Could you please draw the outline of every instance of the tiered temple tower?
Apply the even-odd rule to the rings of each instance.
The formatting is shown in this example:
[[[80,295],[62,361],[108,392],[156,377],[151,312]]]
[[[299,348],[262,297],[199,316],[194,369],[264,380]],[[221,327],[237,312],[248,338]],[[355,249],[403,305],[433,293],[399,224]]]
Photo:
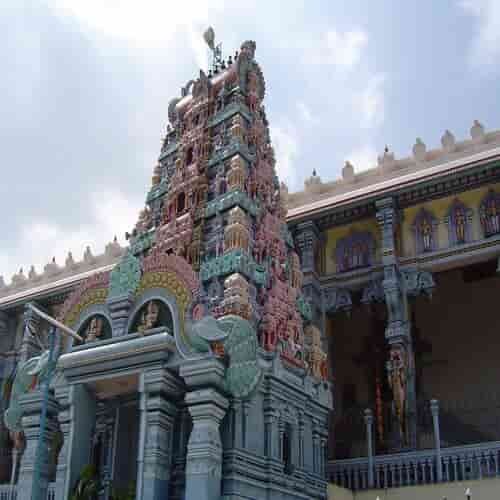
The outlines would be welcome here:
[[[81,281],[58,309],[58,319],[82,335],[82,345],[66,345],[58,363],[59,373],[50,396],[50,433],[46,434],[47,449],[53,436],[58,436],[59,454],[43,465],[38,486],[32,481],[33,463],[37,446],[44,370],[40,370],[36,384],[15,384],[5,421],[12,433],[27,440],[19,468],[18,500],[28,499],[33,488],[52,488],[56,500],[67,498],[85,464],[96,465],[100,499],[107,500],[113,488],[135,482],[136,498],[143,500],[296,499],[326,498],[326,451],[331,394],[320,331],[311,321],[311,307],[301,293],[303,276],[294,243],[285,223],[287,189],[278,182],[263,102],[265,87],[262,72],[254,59],[255,43],[247,40],[233,59],[221,60],[208,75],[201,71],[198,79],[189,82],[170,103],[168,113],[170,122],[145,205],[129,238],[130,245],[117,264]],[[18,366],[16,381],[31,380],[31,365],[46,363],[43,355]]]
[[[255,60],[255,41],[246,41],[235,55],[206,74],[201,70],[198,79],[189,81],[169,106],[169,125],[144,209],[130,239],[132,252],[139,257],[151,254],[172,254],[186,260],[199,275],[200,288],[185,314],[187,322],[209,316],[221,319],[224,326],[228,318],[241,318],[249,328],[247,336],[235,334],[234,327],[224,342],[210,342],[211,349],[186,329],[181,349],[188,357],[193,349],[210,350],[229,363],[224,384],[230,399],[224,426],[224,498],[240,498],[239,493],[256,498],[285,498],[319,498],[325,495],[325,465],[328,410],[331,403],[327,375],[326,356],[321,347],[320,332],[311,322],[311,308],[301,293],[302,277],[299,258],[286,225],[286,187],[279,184],[264,106],[265,83],[262,72]],[[236,319],[236,328],[244,329]]]

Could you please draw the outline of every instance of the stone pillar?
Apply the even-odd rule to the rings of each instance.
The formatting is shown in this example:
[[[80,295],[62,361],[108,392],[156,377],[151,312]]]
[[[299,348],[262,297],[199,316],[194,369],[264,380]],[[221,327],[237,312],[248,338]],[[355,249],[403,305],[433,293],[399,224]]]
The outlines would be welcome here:
[[[94,429],[96,409],[96,402],[94,397],[83,384],[76,384],[57,388],[55,396],[59,404],[60,410],[58,417],[60,430],[63,436],[63,443],[59,454],[56,475],[56,498],[61,499],[69,498],[70,493],[76,482],[82,470],[89,462],[91,452],[92,434]]]
[[[316,263],[316,257],[321,250],[322,236],[320,231],[314,221],[307,221],[297,225],[294,232],[296,247],[299,252],[301,260],[301,269],[304,276],[302,290],[312,309],[312,321],[322,331],[323,335],[325,330],[324,319],[322,304],[322,295]]]
[[[364,413],[364,417],[366,428],[367,447],[368,467],[368,487],[373,489],[374,483],[374,468],[373,445],[373,415],[371,409],[366,409]]]
[[[124,295],[113,297],[107,300],[107,305],[109,309],[112,322],[113,336],[121,336],[129,333],[126,331],[130,311],[134,298],[132,292]]]
[[[298,421],[298,458],[297,465],[300,469],[304,469],[304,430],[305,426],[303,414],[300,414]]]
[[[40,354],[40,347],[35,339],[35,335],[39,334],[39,332],[41,321],[37,314],[30,308],[26,306],[23,318],[23,334],[19,357],[19,362],[27,361],[29,359]],[[35,303],[33,304],[40,309],[44,310],[42,307]]]
[[[4,404],[3,397],[0,403],[0,481],[5,482],[9,481],[12,461],[11,451],[8,445],[8,431],[5,426],[3,420]],[[8,338],[8,316],[6,312],[0,310],[0,346],[6,352],[9,348],[11,343]],[[0,384],[3,384],[5,378],[9,376],[11,370],[10,363],[6,358],[0,358]]]
[[[443,480],[443,469],[441,457],[441,441],[440,436],[439,413],[439,404],[438,400],[434,399],[430,401],[430,407],[433,420],[433,425],[435,445],[436,457],[436,461],[437,481],[440,482]]]
[[[265,434],[266,444],[266,456],[270,459],[278,461],[280,457],[279,444],[279,416],[276,410],[267,407],[264,411]]]
[[[185,500],[219,500],[221,493],[222,463],[222,449],[219,426],[228,406],[228,400],[223,394],[223,388],[224,366],[217,358],[205,358],[185,362],[180,369],[180,373],[185,381],[189,391],[185,396],[185,400],[192,418],[193,426],[189,440],[188,447],[186,470],[186,489]]]
[[[182,384],[178,377],[163,367],[142,372],[140,386],[140,430],[138,456],[137,490],[135,495],[143,500],[168,500],[173,448],[173,432],[177,408],[174,401],[179,398],[182,391]]]
[[[384,269],[384,278],[382,284],[386,301],[388,321],[385,333],[386,340],[389,346],[389,359],[387,363],[388,378],[392,386],[394,415],[393,424],[394,429],[392,441],[392,448],[398,450],[405,448],[416,449],[416,403],[414,358],[409,316],[407,295],[404,281],[399,270],[399,265],[395,242],[395,233],[397,215],[393,198],[386,198],[377,202],[377,220],[382,233],[382,262]]]
[[[38,442],[40,434],[40,424],[42,411],[43,391],[36,391],[21,396],[19,403],[23,411],[22,424],[26,441],[26,446],[21,460],[17,490],[17,500],[31,500],[35,488],[40,491],[39,498],[45,498],[47,494],[49,479],[49,449],[52,443],[57,426],[57,416],[59,408],[56,400],[53,395],[49,393],[47,409],[46,429],[42,446],[42,457],[40,461],[40,475],[38,484],[33,484],[35,466],[37,458],[37,454]]]
[[[233,446],[237,449],[243,449],[243,402],[238,399],[233,399],[232,404],[232,414],[234,421],[233,420],[234,441]]]

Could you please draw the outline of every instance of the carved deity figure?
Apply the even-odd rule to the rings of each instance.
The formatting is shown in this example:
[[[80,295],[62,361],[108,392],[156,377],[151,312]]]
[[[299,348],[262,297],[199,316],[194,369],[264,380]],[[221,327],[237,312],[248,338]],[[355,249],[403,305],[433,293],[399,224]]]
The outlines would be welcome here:
[[[432,227],[428,219],[424,218],[421,223],[420,228],[420,232],[422,240],[423,247],[423,251],[430,251],[432,248]]]
[[[404,440],[405,432],[406,409],[407,393],[407,370],[408,370],[406,353],[404,347],[396,345],[392,347],[389,355],[389,359],[387,363],[387,369],[388,383],[393,395],[394,408],[395,416],[397,420],[399,428],[399,432],[402,440]]]
[[[497,205],[497,201],[495,197],[490,197],[487,201],[483,210],[481,221],[483,225],[485,232],[487,236],[500,233],[500,216],[499,211]]]
[[[147,305],[143,311],[138,329],[139,333],[143,333],[150,329],[155,328],[158,324],[160,309],[159,305],[157,301],[151,300]]]
[[[98,316],[94,316],[90,321],[88,326],[86,330],[85,338],[85,342],[92,342],[100,339],[103,333],[103,319]]]
[[[306,329],[306,334],[310,339],[310,343],[308,347],[307,357],[307,361],[309,365],[309,369],[312,376],[318,379],[326,380],[328,376],[327,369],[327,355],[323,350],[321,344],[321,333],[319,329],[313,325],[309,325]]]
[[[461,243],[465,242],[465,237],[466,219],[465,212],[463,207],[459,206],[455,208],[454,219],[455,217],[455,228],[456,238],[457,242]]]

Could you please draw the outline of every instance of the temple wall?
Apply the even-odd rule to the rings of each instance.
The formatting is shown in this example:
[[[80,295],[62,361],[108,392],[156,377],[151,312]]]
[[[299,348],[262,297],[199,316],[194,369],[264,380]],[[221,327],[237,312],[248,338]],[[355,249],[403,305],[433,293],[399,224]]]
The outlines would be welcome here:
[[[356,232],[370,232],[373,236],[375,240],[375,251],[374,262],[380,262],[380,231],[376,220],[374,217],[351,224],[348,224],[332,228],[326,231],[325,256],[325,274],[331,274],[336,273],[337,264],[336,261],[335,251],[338,240]]]
[[[444,221],[448,214],[453,201],[456,199],[460,200],[467,208],[472,210],[471,231],[472,240],[476,241],[482,239],[482,233],[479,214],[479,206],[485,195],[492,189],[498,192],[500,189],[500,184],[492,184],[479,189],[470,190],[462,192],[456,195],[446,197],[409,207],[403,210],[403,218],[401,226],[401,255],[407,257],[412,257],[416,255],[415,230],[413,226],[418,212],[423,208],[431,213],[437,219],[437,243],[438,249],[443,249],[449,247],[448,226]]]

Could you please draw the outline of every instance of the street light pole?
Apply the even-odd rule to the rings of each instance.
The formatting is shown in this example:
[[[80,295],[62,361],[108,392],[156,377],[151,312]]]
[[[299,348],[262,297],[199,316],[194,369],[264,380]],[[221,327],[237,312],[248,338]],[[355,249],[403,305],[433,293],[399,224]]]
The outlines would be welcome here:
[[[56,347],[56,334],[58,330],[65,335],[70,336],[79,341],[84,340],[78,334],[66,326],[42,311],[31,303],[26,306],[31,309],[34,313],[42,319],[48,322],[51,326],[49,333],[49,353],[48,366],[43,393],[42,406],[39,435],[36,456],[33,478],[32,496],[32,500],[46,500],[47,494],[47,481],[41,481],[41,469],[46,461],[46,456],[47,448],[44,444],[46,432],[47,411],[50,386],[57,362],[55,349]]]

